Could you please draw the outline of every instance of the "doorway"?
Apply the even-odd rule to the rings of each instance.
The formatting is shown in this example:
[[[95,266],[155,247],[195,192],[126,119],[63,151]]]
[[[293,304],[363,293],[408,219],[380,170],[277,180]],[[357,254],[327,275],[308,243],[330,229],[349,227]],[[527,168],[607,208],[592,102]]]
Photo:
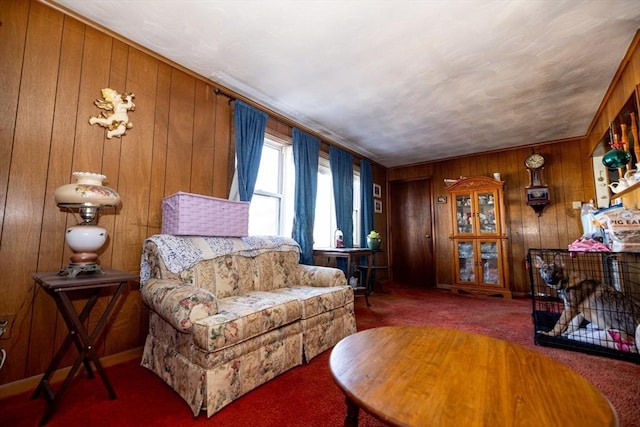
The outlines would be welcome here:
[[[431,179],[418,179],[407,181],[389,181],[389,215],[392,273],[393,281],[413,286],[426,287],[436,287],[433,251],[433,246],[431,192]]]

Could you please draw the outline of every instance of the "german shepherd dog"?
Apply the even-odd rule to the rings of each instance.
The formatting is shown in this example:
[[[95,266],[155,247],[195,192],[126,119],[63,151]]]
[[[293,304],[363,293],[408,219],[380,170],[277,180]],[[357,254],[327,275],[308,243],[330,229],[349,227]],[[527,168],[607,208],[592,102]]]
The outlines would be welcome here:
[[[557,336],[574,332],[584,320],[593,323],[598,329],[605,330],[613,329],[620,331],[622,339],[636,341],[636,349],[640,347],[640,304],[628,296],[597,280],[586,278],[576,272],[565,273],[565,265],[561,256],[557,254],[552,263],[547,263],[537,255],[535,259],[535,267],[539,269],[539,273],[546,285],[555,290],[564,303],[564,308],[559,319],[550,331],[537,331],[539,333],[551,336]]]

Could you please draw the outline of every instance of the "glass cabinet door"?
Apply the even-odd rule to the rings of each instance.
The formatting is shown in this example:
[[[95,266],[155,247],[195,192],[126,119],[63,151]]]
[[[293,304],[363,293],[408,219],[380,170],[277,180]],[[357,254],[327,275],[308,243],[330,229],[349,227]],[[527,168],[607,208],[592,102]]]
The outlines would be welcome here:
[[[458,269],[456,273],[458,282],[467,282],[474,283],[476,282],[475,261],[475,250],[473,241],[456,241],[456,254],[458,261]]]
[[[480,264],[481,268],[481,283],[489,285],[500,285],[499,259],[498,242],[496,241],[479,241],[480,249],[479,251],[481,260]]]
[[[471,194],[456,194],[455,197],[456,226],[457,234],[474,234],[474,219],[472,202],[472,198]]]
[[[496,198],[497,196],[495,191],[481,191],[476,193],[478,228],[480,234],[490,234],[495,235],[499,233],[496,218]]]

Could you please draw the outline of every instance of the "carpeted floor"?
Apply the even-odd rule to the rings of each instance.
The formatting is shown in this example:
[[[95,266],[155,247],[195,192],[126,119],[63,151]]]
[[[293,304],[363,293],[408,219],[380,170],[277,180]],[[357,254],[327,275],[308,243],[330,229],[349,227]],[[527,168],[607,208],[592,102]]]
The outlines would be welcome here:
[[[105,390],[99,379],[89,380],[84,374],[79,376],[61,401],[59,408],[47,426],[77,426],[81,425],[102,426],[187,426],[210,425],[237,427],[283,426],[318,427],[343,425],[345,412],[344,397],[331,378],[328,368],[329,350],[314,359],[308,364],[293,369],[251,392],[208,419],[204,415],[194,418],[187,406],[169,387],[135,361],[108,368],[107,373],[118,395],[118,400],[109,400]],[[370,297],[372,306],[367,309],[363,298],[356,298],[356,315],[359,330],[386,325],[421,325],[451,328],[505,339],[542,353],[572,368],[590,381],[603,392],[617,410],[621,427],[640,427],[640,365],[586,354],[534,345],[530,300],[508,300],[455,295],[443,290],[423,290],[392,285],[388,294],[375,294]],[[0,401],[0,426],[32,426],[37,424],[45,408],[43,399],[31,401],[28,393]],[[359,425],[375,427],[384,425],[367,414],[361,412]],[[358,363],[358,355],[353,355],[354,363]],[[589,426],[588,419],[582,425]]]

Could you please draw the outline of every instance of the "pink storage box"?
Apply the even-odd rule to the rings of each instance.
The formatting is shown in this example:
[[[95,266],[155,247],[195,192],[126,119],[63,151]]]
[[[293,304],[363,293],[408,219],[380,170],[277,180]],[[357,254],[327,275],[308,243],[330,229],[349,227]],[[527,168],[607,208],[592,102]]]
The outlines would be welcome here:
[[[234,201],[190,193],[180,192],[165,197],[162,204],[162,234],[205,236],[236,237],[243,237],[248,235],[249,202]]]

